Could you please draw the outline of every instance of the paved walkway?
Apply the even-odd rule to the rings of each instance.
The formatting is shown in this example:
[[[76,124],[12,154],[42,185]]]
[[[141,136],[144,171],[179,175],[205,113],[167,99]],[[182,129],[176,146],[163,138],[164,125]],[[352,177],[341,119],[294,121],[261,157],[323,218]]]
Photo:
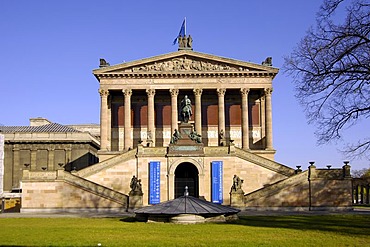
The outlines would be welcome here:
[[[0,218],[114,218],[133,217],[136,215],[132,212],[128,212],[126,213],[0,213]],[[362,208],[360,209],[355,209],[352,211],[243,211],[238,214],[241,216],[271,216],[294,215],[333,215],[356,214],[363,214],[370,215],[370,208]]]

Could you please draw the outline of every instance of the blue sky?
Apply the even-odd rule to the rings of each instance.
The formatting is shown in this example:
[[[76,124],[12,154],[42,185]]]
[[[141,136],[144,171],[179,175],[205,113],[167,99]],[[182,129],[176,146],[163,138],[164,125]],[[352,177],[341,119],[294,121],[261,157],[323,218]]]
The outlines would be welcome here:
[[[22,0],[16,1],[2,0],[0,4],[0,73],[0,105],[1,109],[0,125],[28,125],[30,117],[44,117],[60,124],[99,123],[100,98],[98,92],[99,85],[91,71],[99,66],[99,58],[105,58],[111,65],[175,51],[177,47],[171,44],[177,35],[183,19],[187,17],[187,33],[193,36],[193,49],[197,51],[251,62],[260,63],[268,56],[273,56],[273,66],[280,68],[283,63],[283,57],[288,55],[303,36],[308,28],[315,23],[315,15],[322,1],[317,0],[305,1],[283,0],[247,1],[243,0],[221,1],[210,0],[164,1],[137,0],[133,1],[69,0],[58,1]],[[352,129],[344,137],[344,141],[317,147],[313,126],[307,124],[302,108],[294,97],[292,79],[280,72],[273,82],[273,112],[274,146],[277,150],[276,161],[292,167],[299,165],[306,169],[309,161],[316,161],[317,167],[325,167],[328,163],[340,168],[345,158],[337,149],[352,138],[358,138],[361,134],[361,126]],[[370,161],[360,160],[351,160],[352,169],[369,168]]]

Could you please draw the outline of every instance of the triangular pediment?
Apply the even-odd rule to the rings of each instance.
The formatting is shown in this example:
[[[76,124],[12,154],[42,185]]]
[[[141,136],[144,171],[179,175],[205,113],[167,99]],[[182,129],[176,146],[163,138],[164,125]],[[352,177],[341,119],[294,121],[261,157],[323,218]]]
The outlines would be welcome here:
[[[253,63],[216,56],[208,54],[191,51],[180,51],[134,61],[111,66],[105,66],[93,71],[95,75],[114,74],[139,73],[175,73],[218,72],[262,72],[276,74],[279,70],[271,66],[261,65]]]

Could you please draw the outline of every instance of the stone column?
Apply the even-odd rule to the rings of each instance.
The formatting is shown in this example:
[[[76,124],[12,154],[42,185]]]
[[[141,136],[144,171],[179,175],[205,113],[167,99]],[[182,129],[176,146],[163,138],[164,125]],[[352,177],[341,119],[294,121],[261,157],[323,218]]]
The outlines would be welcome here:
[[[177,99],[179,92],[179,90],[177,89],[170,89],[171,99],[171,135],[174,133],[175,129],[178,129],[178,108]]]
[[[201,111],[202,107],[201,102],[202,89],[195,89],[193,90],[195,97],[195,130],[198,134],[202,135],[202,121],[201,123],[202,116]]]
[[[266,88],[265,91],[265,99],[266,97],[265,104],[266,104],[265,111],[266,118],[265,119],[266,132],[265,136],[266,142],[266,150],[271,150],[273,149],[273,145],[272,126],[272,99],[271,101],[272,88]]]
[[[108,98],[109,92],[108,90],[100,89],[99,91],[101,98],[101,102],[100,121],[100,129],[101,145],[100,149],[103,151],[108,151]]]
[[[111,100],[112,102],[111,96],[110,98],[108,94],[107,105],[107,150],[112,151],[112,129],[111,131],[112,125],[112,104]]]
[[[34,146],[31,150],[30,165],[30,170],[36,170],[37,168],[37,148],[35,147]]]
[[[72,165],[72,146],[73,145],[69,144],[68,145],[65,149],[65,156],[66,164],[70,164],[71,168],[72,171],[75,168]]]
[[[222,130],[226,136],[225,124],[225,111],[224,96],[226,92],[226,89],[220,88],[221,89],[217,89],[218,97],[218,135]]]
[[[54,149],[55,151],[54,147],[53,147],[49,149],[48,152],[48,163],[47,168],[48,166],[47,170],[52,171],[52,170],[56,170],[54,166],[54,160],[55,160],[54,156],[55,152]]]
[[[147,119],[148,125],[147,131],[148,135],[148,141],[151,142],[149,145],[155,147],[155,128],[154,109],[154,103],[155,89],[147,89],[146,92],[147,92],[148,100],[148,121]]]
[[[26,169],[31,169],[31,167],[29,166],[25,167],[24,165],[26,164],[20,164],[20,149],[18,145],[19,144],[15,144],[13,150],[13,161],[14,165],[11,168],[12,175],[11,184],[12,187],[18,187],[18,184],[16,184],[17,178],[17,172],[15,171],[18,169],[16,168],[25,170]],[[30,165],[29,163],[28,165]],[[5,184],[4,185],[5,187]]]
[[[248,150],[249,148],[249,107],[248,98],[249,88],[243,88],[241,89],[242,99],[242,147],[244,150]]]
[[[168,200],[171,200],[175,198],[174,189],[175,191],[175,175],[173,174],[169,174],[167,175],[168,181]]]
[[[129,150],[132,144],[131,133],[131,100],[132,90],[130,89],[124,89],[123,91],[122,89],[124,96],[124,150]]]

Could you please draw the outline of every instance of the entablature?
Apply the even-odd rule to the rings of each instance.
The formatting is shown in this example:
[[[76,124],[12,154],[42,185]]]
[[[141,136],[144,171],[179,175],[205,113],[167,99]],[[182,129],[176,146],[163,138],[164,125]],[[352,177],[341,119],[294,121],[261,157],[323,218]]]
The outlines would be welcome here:
[[[272,78],[277,74],[269,72],[251,71],[242,71],[240,72],[211,72],[189,73],[178,73],[154,72],[134,73],[136,72],[112,73],[98,74],[96,75],[99,79],[106,78],[163,78],[210,78],[214,77],[227,78],[232,78],[255,77],[265,77]]]
[[[105,78],[185,78],[198,78],[219,77],[223,78],[258,77],[265,77],[274,78],[279,70],[270,65],[262,64],[263,65],[227,58],[221,57],[203,53],[196,52],[189,50],[182,50],[180,51],[144,59],[133,61],[112,66],[108,65],[94,70],[93,73],[99,80]]]

